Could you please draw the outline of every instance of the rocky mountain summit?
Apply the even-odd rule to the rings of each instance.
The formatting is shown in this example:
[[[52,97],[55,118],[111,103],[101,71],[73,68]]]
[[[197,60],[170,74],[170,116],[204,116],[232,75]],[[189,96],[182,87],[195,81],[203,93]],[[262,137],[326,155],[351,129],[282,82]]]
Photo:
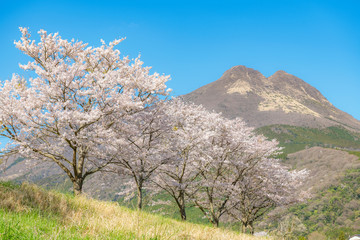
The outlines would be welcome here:
[[[223,113],[228,118],[242,117],[250,126],[258,127],[275,124],[286,124],[298,126],[315,127],[327,127],[336,125],[340,125],[349,129],[359,131],[360,129],[360,122],[348,114],[336,108],[316,89],[299,78],[284,71],[278,71],[271,76],[267,78],[257,70],[240,65],[233,67],[224,73],[222,77],[216,81],[206,85],[182,97],[186,101],[193,102],[197,104],[201,104],[208,109]]]

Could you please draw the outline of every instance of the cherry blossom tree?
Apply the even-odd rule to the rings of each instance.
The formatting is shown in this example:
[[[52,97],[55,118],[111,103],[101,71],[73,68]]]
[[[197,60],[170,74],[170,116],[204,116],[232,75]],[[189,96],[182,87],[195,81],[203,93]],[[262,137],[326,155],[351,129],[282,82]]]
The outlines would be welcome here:
[[[278,159],[268,158],[257,163],[255,167],[250,169],[243,174],[242,180],[237,183],[237,187],[231,199],[233,206],[228,212],[233,219],[242,223],[242,232],[246,232],[247,228],[252,235],[254,232],[254,222],[261,218],[267,212],[277,206],[283,206],[295,203],[300,202],[306,199],[306,193],[299,191],[299,188],[302,184],[308,173],[306,170],[296,171],[290,171],[284,166],[280,164]]]
[[[114,150],[114,164],[110,171],[115,172],[122,176],[128,176],[128,179],[123,181],[124,190],[118,194],[131,200],[132,193],[137,192],[137,208],[142,210],[143,204],[143,198],[144,190],[159,167],[170,161],[172,152],[170,150],[169,133],[171,129],[171,124],[166,114],[166,110],[167,104],[163,101],[160,101],[144,110],[127,117],[121,122],[116,122],[112,127],[115,137],[111,145]],[[122,127],[126,124],[126,128]]]
[[[194,203],[203,213],[214,226],[218,226],[221,217],[231,208],[230,203],[231,196],[235,190],[237,182],[241,180],[242,175],[248,161],[252,160],[252,150],[251,146],[252,140],[252,129],[245,126],[244,122],[239,119],[229,120],[222,117],[218,117],[217,121],[213,120],[212,135],[206,143],[203,151],[204,155],[201,162],[197,166],[200,176],[198,180],[198,189],[189,195]]]
[[[191,195],[198,188],[197,179],[200,175],[199,168],[196,167],[203,156],[204,146],[208,141],[212,133],[212,127],[216,125],[218,120],[220,119],[220,115],[215,113],[210,113],[201,106],[192,104],[185,103],[178,99],[174,99],[167,104],[166,112],[171,124],[172,128],[168,135],[168,149],[172,160],[161,166],[153,181],[158,189],[165,192],[171,196],[179,210],[180,216],[182,220],[186,220],[186,215],[187,195]]]
[[[199,174],[197,181],[198,189],[189,195],[192,200],[214,226],[218,226],[221,218],[229,214],[237,220],[242,222],[244,228],[249,227],[253,234],[253,222],[264,214],[267,210],[276,205],[287,204],[302,199],[295,189],[299,187],[306,176],[306,171],[289,171],[274,158],[280,151],[276,141],[268,141],[264,136],[255,134],[252,128],[247,127],[241,119],[228,120],[220,116],[218,121],[212,120],[217,123],[213,127],[212,133],[207,143],[203,145],[205,154],[197,166]]]
[[[20,28],[22,35],[21,40],[15,42],[16,47],[29,56],[33,60],[24,65],[20,65],[21,69],[33,71],[35,77],[26,79],[14,74],[13,78],[2,83],[0,89],[0,112],[1,136],[8,138],[10,142],[2,152],[4,156],[17,153],[25,157],[54,162],[65,172],[72,182],[75,195],[81,193],[84,180],[88,176],[104,168],[114,161],[114,157],[108,146],[112,139],[112,133],[111,126],[116,122],[121,121],[128,116],[144,109],[161,95],[167,95],[166,81],[169,77],[156,74],[149,74],[150,68],[144,67],[139,58],[130,61],[128,57],[120,57],[120,51],[114,48],[124,39],[115,40],[107,44],[103,41],[101,47],[89,47],[84,43],[80,41],[62,39],[57,33],[49,34],[43,30],[39,31],[40,39],[38,43],[30,39],[30,34],[26,28]]]

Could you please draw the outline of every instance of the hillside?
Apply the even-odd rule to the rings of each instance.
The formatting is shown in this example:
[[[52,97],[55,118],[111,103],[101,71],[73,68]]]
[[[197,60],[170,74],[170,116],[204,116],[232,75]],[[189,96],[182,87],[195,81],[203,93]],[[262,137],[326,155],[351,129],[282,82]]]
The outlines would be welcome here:
[[[360,205],[359,184],[360,170],[359,133],[349,131],[341,127],[330,127],[321,129],[301,127],[285,125],[272,125],[257,129],[258,132],[263,134],[272,139],[278,139],[285,152],[282,156],[283,162],[293,169],[308,169],[310,174],[303,188],[310,190],[312,194],[312,198],[307,202],[293,206],[288,210],[285,209],[274,215],[270,214],[268,219],[259,224],[263,226],[269,224],[265,229],[271,229],[278,228],[278,224],[286,217],[296,219],[298,224],[302,225],[305,229],[299,234],[307,236],[309,240],[332,239],[347,239],[340,237],[358,233],[359,229],[360,216],[357,209]]]
[[[293,225],[292,234],[306,236],[308,240],[337,240],[341,239],[345,240],[349,236],[359,233],[360,229],[360,166],[359,168],[360,160],[358,160],[358,167],[348,169],[344,171],[336,172],[338,177],[337,181],[327,184],[323,189],[314,189],[313,196],[310,200],[303,203],[292,206],[288,209],[278,209],[270,213],[259,225],[265,229],[269,230],[278,228],[282,221],[291,219],[297,225]],[[334,170],[327,174],[331,174],[335,172]],[[326,172],[324,171],[318,174]],[[297,226],[303,226],[300,228]]]
[[[284,157],[286,157],[286,154],[292,153],[308,148],[316,146],[331,148],[336,148],[352,150],[360,150],[360,133],[351,131],[343,127],[338,126],[334,126],[325,128],[312,128],[295,126],[287,125],[269,125],[271,126],[266,126],[256,129],[256,132],[265,136],[269,139],[276,139],[281,147],[283,147]]]
[[[331,240],[346,239],[347,236],[357,234],[360,230],[360,214],[359,210],[360,204],[360,161],[359,156],[360,152],[345,151],[319,147],[313,147],[301,151],[289,154],[284,161],[289,167],[299,169],[307,168],[310,172],[309,176],[305,184],[300,190],[309,190],[311,194],[311,198],[305,202],[291,206],[288,208],[278,208],[269,213],[262,221],[258,223],[257,227],[266,231],[275,231],[283,225],[287,226],[290,236],[304,236],[309,240]]]
[[[293,168],[300,169],[308,169],[310,172],[308,178],[303,187],[303,189],[308,189],[314,194],[323,189],[327,189],[331,186],[335,186],[339,184],[347,171],[354,169],[360,169],[360,162],[358,157],[345,151],[319,147],[313,147],[295,153],[289,154],[287,159],[283,162]]]
[[[342,178],[335,184],[333,184],[319,191],[315,197],[306,203],[291,207],[289,211],[301,219],[308,229],[308,232],[323,232],[331,239],[335,239],[343,233],[346,236],[359,233],[360,229],[360,166],[356,168],[347,170]]]
[[[100,201],[89,199],[83,196],[79,197],[74,197],[54,192],[47,192],[34,185],[24,184],[19,186],[8,183],[0,183],[0,239],[100,239],[205,239],[237,239],[241,240],[270,239],[240,234],[229,230],[182,222],[143,212],[135,211],[119,206],[115,203]]]
[[[338,125],[354,130],[360,131],[360,122],[348,114],[336,108],[316,89],[299,78],[283,71],[279,71],[267,78],[258,71],[244,66],[235,66],[224,73],[221,78],[190,93],[182,96],[184,100],[204,105],[207,109],[223,113],[228,118],[242,117],[250,126],[258,127],[276,124],[286,124],[296,126],[304,126],[313,128],[326,127]]]

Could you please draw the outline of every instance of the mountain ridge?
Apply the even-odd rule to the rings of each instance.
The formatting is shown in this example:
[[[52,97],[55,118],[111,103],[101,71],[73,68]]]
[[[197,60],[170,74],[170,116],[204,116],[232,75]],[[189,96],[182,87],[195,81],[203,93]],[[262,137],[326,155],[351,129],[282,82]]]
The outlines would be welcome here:
[[[208,109],[223,113],[225,117],[233,118],[240,117],[251,126],[258,127],[275,124],[288,124],[298,126],[315,127],[319,128],[339,125],[356,131],[360,131],[360,122],[348,114],[338,109],[332,104],[315,88],[301,79],[282,70],[277,71],[269,77],[265,77],[262,73],[254,69],[240,65],[232,67],[228,70],[217,80],[197,89],[190,93],[180,97],[186,101],[193,102],[196,104],[201,104]]]

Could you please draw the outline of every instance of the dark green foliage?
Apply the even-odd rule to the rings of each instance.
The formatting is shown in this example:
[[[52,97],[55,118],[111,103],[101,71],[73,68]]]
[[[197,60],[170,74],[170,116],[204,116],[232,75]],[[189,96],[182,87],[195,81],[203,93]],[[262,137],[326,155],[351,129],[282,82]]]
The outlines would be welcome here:
[[[330,239],[343,240],[347,240],[350,235],[354,234],[354,230],[353,230],[350,228],[341,227],[339,228],[333,228],[326,231],[326,236]],[[352,234],[348,234],[351,233],[352,231]]]
[[[360,169],[351,169],[341,175],[339,182],[317,193],[311,200],[306,203],[296,205],[290,208],[289,212],[299,218],[307,228],[308,234],[315,231],[324,233],[328,239],[347,239],[348,236],[360,232]],[[278,139],[280,147],[283,147],[283,154],[279,156],[282,159],[286,159],[288,154],[296,152],[310,147],[317,146],[346,150],[351,154],[360,157],[360,151],[356,151],[360,148],[360,133],[353,132],[341,127],[330,127],[322,129],[312,129],[304,127],[300,127],[284,125],[274,125],[260,128],[256,130],[270,139]]]
[[[285,158],[287,154],[299,151],[304,149],[308,147],[318,146],[334,148],[353,149],[360,149],[360,133],[352,132],[340,126],[336,127],[330,127],[322,129],[301,127],[286,125],[272,125],[259,128],[256,131],[270,139],[278,139],[280,147],[284,147],[283,152],[284,153],[280,158]]]
[[[308,229],[309,233],[315,231],[324,232],[329,239],[347,239],[342,237],[354,234],[360,230],[360,226],[358,225],[360,222],[360,168],[358,169],[354,169],[348,170],[338,185],[330,187],[321,191],[317,196],[306,203],[297,205],[290,208],[290,212],[300,218]]]

